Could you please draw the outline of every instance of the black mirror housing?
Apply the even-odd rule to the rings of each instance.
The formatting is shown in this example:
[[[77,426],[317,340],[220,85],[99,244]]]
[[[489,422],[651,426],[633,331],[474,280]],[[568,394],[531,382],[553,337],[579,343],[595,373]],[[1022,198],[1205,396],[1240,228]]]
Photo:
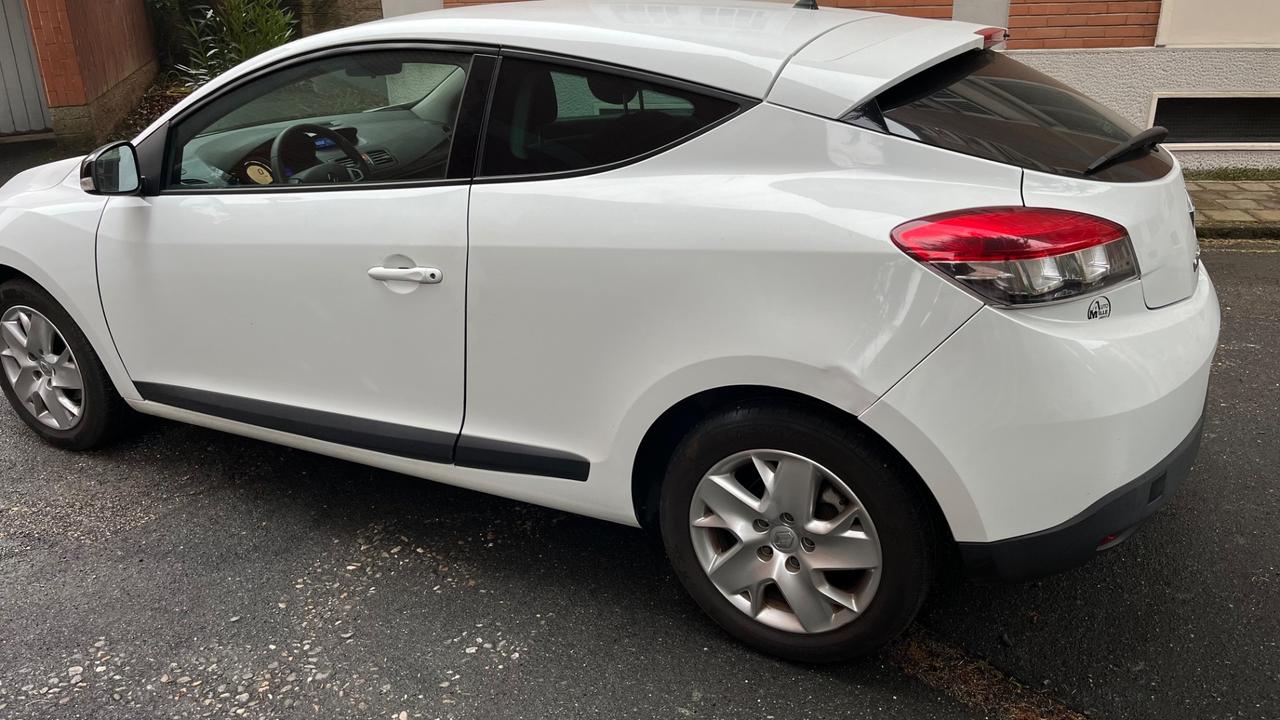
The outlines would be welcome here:
[[[141,178],[136,150],[130,142],[122,141],[108,144],[94,151],[82,161],[80,173],[80,185],[85,192],[96,195],[128,195],[137,194],[141,188]]]

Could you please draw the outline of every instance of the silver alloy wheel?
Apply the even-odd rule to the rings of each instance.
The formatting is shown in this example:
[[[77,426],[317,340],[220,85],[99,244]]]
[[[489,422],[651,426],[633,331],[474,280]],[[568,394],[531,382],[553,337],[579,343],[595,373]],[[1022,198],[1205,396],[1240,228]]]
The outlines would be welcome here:
[[[813,634],[832,630],[855,620],[869,605],[880,583],[881,547],[875,527],[861,502],[847,485],[823,466],[796,454],[773,450],[752,450],[734,454],[713,466],[696,487],[690,509],[690,527],[695,553],[712,584],[739,610],[767,626],[790,632]]]
[[[0,367],[19,401],[40,423],[57,430],[70,430],[78,424],[83,414],[84,396],[83,379],[74,355],[61,334],[50,320],[34,309],[16,305],[0,316]]]

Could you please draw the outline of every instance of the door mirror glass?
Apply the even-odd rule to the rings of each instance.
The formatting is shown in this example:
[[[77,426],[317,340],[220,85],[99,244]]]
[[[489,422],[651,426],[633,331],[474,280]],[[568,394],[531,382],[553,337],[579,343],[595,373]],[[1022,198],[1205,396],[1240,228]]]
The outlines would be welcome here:
[[[81,166],[81,188],[90,194],[103,195],[125,195],[137,193],[140,188],[140,178],[135,148],[129,142],[118,142],[103,147],[86,157]]]

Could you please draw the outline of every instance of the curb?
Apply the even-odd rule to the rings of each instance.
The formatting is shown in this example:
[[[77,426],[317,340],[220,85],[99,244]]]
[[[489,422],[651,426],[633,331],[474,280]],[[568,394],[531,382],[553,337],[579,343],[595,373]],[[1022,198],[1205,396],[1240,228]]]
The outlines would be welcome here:
[[[1197,236],[1201,238],[1228,239],[1280,240],[1280,223],[1257,222],[1239,223],[1208,222],[1195,224]]]

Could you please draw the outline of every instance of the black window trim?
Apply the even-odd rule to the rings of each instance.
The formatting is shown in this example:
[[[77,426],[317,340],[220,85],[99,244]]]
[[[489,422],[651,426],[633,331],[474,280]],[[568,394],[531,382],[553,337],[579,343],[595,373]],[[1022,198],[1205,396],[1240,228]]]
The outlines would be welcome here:
[[[486,111],[480,146],[477,152],[474,184],[486,184],[533,181],[570,178],[598,174],[634,164],[663,153],[695,138],[737,117],[763,101],[758,99],[656,73],[566,55],[503,47],[499,53],[499,61],[488,101],[491,109],[503,58],[517,59],[615,75],[731,102],[737,105],[737,109],[721,118],[671,142],[635,156],[610,163],[571,170],[540,173],[495,175],[482,175],[481,169],[489,127],[489,115]]]
[[[165,126],[139,143],[139,155],[145,157],[141,162],[156,180],[144,188],[144,195],[169,195],[248,194],[294,192],[327,192],[463,185],[471,182],[474,170],[466,174],[455,174],[455,150],[462,150],[464,154],[459,164],[469,161],[473,168],[478,160],[480,134],[472,139],[470,147],[457,147],[456,136],[445,178],[360,183],[279,185],[191,188],[167,188],[168,175],[173,166],[174,127],[227,94],[269,75],[316,60],[365,52],[407,50],[468,55],[471,61],[459,114],[459,127],[465,111],[474,111],[474,92],[483,98],[486,113],[497,68],[497,47],[481,45],[424,41],[363,42],[329,47],[297,55],[251,72],[235,80],[171,118]],[[156,136],[162,136],[162,151],[156,154],[154,147],[143,148],[144,144],[149,146]],[[155,154],[160,156],[157,164]]]
[[[337,45],[295,55],[244,75],[176,115],[165,124],[136,144],[144,176],[144,196],[166,195],[247,194],[291,192],[324,192],[520,182],[577,177],[607,172],[654,157],[714,129],[762,103],[760,99],[658,73],[556,53],[482,44],[439,42],[428,40],[388,40]],[[269,74],[318,59],[361,52],[389,50],[411,50],[471,54],[472,62],[457,126],[462,126],[463,111],[475,112],[475,101],[483,97],[482,119],[472,145],[465,148],[472,156],[469,174],[456,174],[453,153],[458,150],[456,137],[446,179],[414,180],[359,183],[210,188],[166,188],[175,126],[228,93]],[[608,73],[736,103],[735,111],[687,135],[645,153],[616,162],[573,170],[532,174],[483,176],[480,172],[493,97],[504,57]]]

